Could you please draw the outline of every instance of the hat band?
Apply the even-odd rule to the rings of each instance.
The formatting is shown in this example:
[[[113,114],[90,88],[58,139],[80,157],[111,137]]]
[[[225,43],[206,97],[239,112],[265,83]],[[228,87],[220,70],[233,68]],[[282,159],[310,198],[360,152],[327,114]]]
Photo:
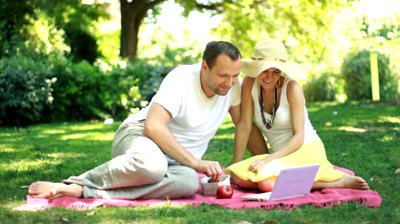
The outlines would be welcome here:
[[[270,57],[272,58],[266,57],[268,58],[260,57],[251,57],[251,59],[256,60],[273,60],[277,61],[286,62],[287,60],[279,58],[274,58]]]

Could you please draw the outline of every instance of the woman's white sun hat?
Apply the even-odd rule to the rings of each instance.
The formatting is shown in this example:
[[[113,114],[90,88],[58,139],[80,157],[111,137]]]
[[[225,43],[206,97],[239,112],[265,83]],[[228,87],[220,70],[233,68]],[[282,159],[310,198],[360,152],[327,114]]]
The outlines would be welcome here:
[[[266,40],[261,42],[257,43],[254,49],[253,56],[248,59],[242,59],[241,70],[247,76],[256,78],[259,74],[266,70],[270,68],[276,68],[280,70],[292,79],[299,78],[301,79],[304,78],[305,74],[304,70],[297,64],[288,61],[286,49],[283,43],[279,40],[268,38]]]

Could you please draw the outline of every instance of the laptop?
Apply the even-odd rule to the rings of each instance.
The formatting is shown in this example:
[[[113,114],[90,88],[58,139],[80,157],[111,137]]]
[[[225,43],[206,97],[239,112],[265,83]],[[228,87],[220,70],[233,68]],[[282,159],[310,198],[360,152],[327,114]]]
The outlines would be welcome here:
[[[310,192],[320,165],[318,164],[312,164],[314,165],[309,165],[297,167],[293,167],[281,170],[281,171],[271,192],[268,192],[256,194],[246,194],[241,197],[243,200],[270,201],[291,198],[298,197],[306,195]]]

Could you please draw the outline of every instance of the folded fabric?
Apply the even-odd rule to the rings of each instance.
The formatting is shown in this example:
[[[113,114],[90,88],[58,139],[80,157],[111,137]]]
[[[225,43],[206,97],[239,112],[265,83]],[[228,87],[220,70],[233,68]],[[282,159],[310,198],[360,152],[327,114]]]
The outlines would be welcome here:
[[[326,188],[320,191],[314,191],[305,196],[274,201],[267,202],[253,201],[243,201],[241,198],[242,195],[257,192],[242,189],[234,187],[234,193],[232,198],[228,199],[218,199],[214,196],[207,196],[203,195],[199,184],[199,189],[195,195],[186,199],[164,200],[137,200],[115,199],[95,199],[85,198],[63,197],[52,200],[28,197],[26,203],[14,209],[17,210],[30,210],[28,211],[42,210],[54,207],[62,207],[70,209],[81,210],[91,209],[96,207],[119,206],[125,207],[130,206],[150,206],[167,204],[178,205],[188,205],[197,206],[203,204],[219,205],[226,208],[237,209],[264,208],[262,209],[277,209],[282,208],[286,210],[290,210],[298,207],[304,204],[309,204],[318,207],[331,207],[350,202],[354,202],[373,208],[380,207],[382,200],[378,192],[367,190],[358,190],[339,188]],[[354,175],[353,171],[338,167],[334,167],[350,174]],[[204,175],[198,174],[200,180]]]

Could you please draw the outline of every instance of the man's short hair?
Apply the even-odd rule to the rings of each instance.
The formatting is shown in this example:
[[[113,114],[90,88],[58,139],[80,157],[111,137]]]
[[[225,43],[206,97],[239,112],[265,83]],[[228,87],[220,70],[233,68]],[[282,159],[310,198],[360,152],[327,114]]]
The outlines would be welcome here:
[[[234,62],[240,58],[241,54],[238,48],[232,44],[228,42],[224,41],[213,41],[208,43],[203,53],[203,61],[206,61],[207,64],[210,69],[215,65],[216,60],[219,55],[224,54],[231,58]]]

